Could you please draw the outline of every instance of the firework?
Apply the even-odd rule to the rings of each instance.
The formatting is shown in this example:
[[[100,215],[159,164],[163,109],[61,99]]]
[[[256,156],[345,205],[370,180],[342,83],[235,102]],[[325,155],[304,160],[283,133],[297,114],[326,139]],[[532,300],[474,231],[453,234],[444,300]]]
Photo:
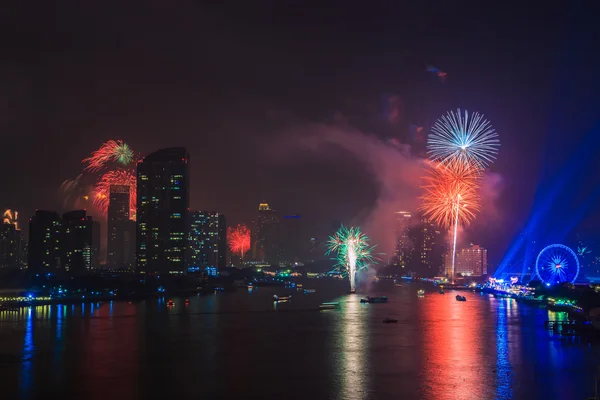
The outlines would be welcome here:
[[[108,208],[110,197],[110,187],[113,185],[118,185],[129,186],[130,190],[130,219],[135,220],[136,212],[136,176],[130,171],[123,169],[118,169],[109,171],[102,175],[92,190],[92,200],[94,205],[101,211],[103,215],[106,215]]]
[[[355,286],[356,274],[358,270],[366,266],[369,262],[373,262],[372,252],[375,246],[369,246],[368,242],[368,238],[365,234],[361,233],[359,227],[353,227],[347,228],[342,226],[334,235],[330,237],[327,244],[328,250],[326,254],[328,255],[333,253],[337,254],[338,263],[335,265],[339,268],[343,269],[347,274],[350,280],[351,292],[355,292]]]
[[[127,144],[120,140],[110,140],[102,144],[102,145],[99,149],[91,153],[90,157],[84,159],[81,163],[88,164],[85,168],[86,171],[97,172],[105,168],[108,163],[114,162],[126,166],[133,162],[134,154],[130,147]]]
[[[227,230],[227,239],[229,247],[232,253],[238,254],[243,261],[244,254],[249,250],[250,246],[250,230],[245,224],[239,224],[234,227],[229,227]]]
[[[480,186],[481,174],[479,167],[472,162],[468,162],[465,160],[457,159],[446,163],[432,163],[430,170],[430,175],[425,178],[427,184],[423,186],[425,193],[421,198],[422,202],[420,209],[426,217],[430,218],[439,225],[445,228],[453,227],[452,278],[454,274],[457,236],[459,224],[468,224],[473,220],[480,208],[480,198],[478,192]]]
[[[467,110],[462,114],[459,108],[456,113],[451,111],[441,117],[434,125],[428,139],[427,145],[428,153],[433,161],[439,162],[444,164],[453,160],[461,160],[479,167],[484,168],[496,158],[500,144],[497,134],[488,120],[484,119],[484,116],[476,112],[470,115]]]
[[[458,218],[459,224],[468,224],[473,220],[480,208],[480,198],[478,192],[480,187],[481,171],[474,165],[459,161],[454,161],[448,164],[432,163],[430,169],[430,175],[424,178],[426,183],[423,187],[425,194],[421,197],[422,203],[420,209],[425,215],[433,220],[439,225],[446,228],[453,226]]]

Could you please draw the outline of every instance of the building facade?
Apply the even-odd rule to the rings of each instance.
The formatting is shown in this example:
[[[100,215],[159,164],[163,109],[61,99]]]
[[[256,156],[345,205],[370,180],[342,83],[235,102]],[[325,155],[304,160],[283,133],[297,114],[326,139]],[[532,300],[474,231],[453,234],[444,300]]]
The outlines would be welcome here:
[[[473,276],[480,277],[488,274],[487,267],[487,249],[472,244],[469,248],[465,248],[456,253],[455,268],[455,274],[459,276]],[[452,272],[452,252],[450,251],[445,256],[445,267],[447,276],[451,276]]]
[[[0,226],[0,268],[23,268],[26,264],[24,259],[22,258],[24,250],[23,248],[25,244],[21,231],[17,229],[15,224],[3,223]]]
[[[264,261],[270,265],[278,265],[281,260],[281,256],[279,224],[279,219],[275,210],[271,209],[267,203],[259,204],[257,217],[252,231],[253,241],[252,246],[253,254],[253,258],[258,261]]]
[[[394,246],[394,252],[392,257],[391,264],[402,268],[406,268],[409,265],[411,253],[413,249],[413,244],[409,236],[409,228],[411,227],[412,219],[412,214],[409,212],[403,211],[394,212],[393,218],[394,228],[394,237],[395,241]]]
[[[59,240],[61,251],[61,266],[65,273],[75,274],[87,272],[92,268],[93,230],[93,220],[91,216],[87,216],[85,210],[76,210],[63,214],[62,222],[62,234]]]
[[[420,276],[427,277],[432,277],[438,275],[443,268],[444,262],[443,256],[445,247],[443,241],[443,235],[440,229],[434,221],[421,215],[414,216],[414,221],[408,231],[408,237],[412,245],[412,249],[408,263],[408,270]]]
[[[192,211],[189,216],[190,221],[189,236],[189,245],[188,270],[200,270],[204,271],[207,268],[224,268],[226,265],[227,243],[226,232],[226,220],[224,215],[218,212],[196,211]]]
[[[61,240],[62,230],[60,217],[58,213],[50,211],[41,210],[37,210],[34,216],[30,219],[29,228],[28,269],[35,273],[52,272],[50,273],[58,272],[61,267]]]
[[[136,267],[138,271],[145,273],[161,273],[180,274],[186,271],[186,255],[188,246],[189,230],[188,208],[189,204],[189,155],[184,147],[159,150],[144,158],[137,166],[137,206],[136,237]]]
[[[130,219],[130,187],[125,185],[111,185],[110,192],[107,220],[108,228],[107,253],[107,264],[109,268],[133,268],[135,260],[135,222]]]

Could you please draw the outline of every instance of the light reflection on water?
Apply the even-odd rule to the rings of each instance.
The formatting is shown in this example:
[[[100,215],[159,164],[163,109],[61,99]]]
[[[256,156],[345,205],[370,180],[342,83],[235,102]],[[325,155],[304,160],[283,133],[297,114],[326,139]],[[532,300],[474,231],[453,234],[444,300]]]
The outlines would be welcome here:
[[[342,306],[341,334],[338,339],[342,344],[341,354],[342,362],[342,371],[340,398],[349,400],[366,398],[369,385],[369,357],[367,353],[369,341],[369,328],[367,322],[367,315],[360,301],[360,297],[354,294],[344,299]]]
[[[465,292],[468,302],[457,302],[451,290],[445,295],[428,292],[424,298],[416,298],[417,285],[406,285],[368,294],[389,296],[389,304],[359,304],[360,295],[331,294],[321,289],[309,297],[295,293],[292,300],[273,309],[272,296],[286,294],[280,289],[261,289],[191,297],[188,305],[180,298],[174,298],[175,306],[167,307],[166,299],[138,302],[41,306],[0,313],[0,366],[6,378],[2,398],[36,398],[41,387],[45,394],[67,393],[66,398],[139,398],[158,394],[169,397],[173,390],[181,397],[236,398],[261,394],[261,398],[317,398],[352,399],[387,398],[468,400],[538,398],[551,399],[584,398],[592,394],[593,377],[600,355],[598,347],[562,343],[546,331],[543,321],[564,319],[566,314],[483,295]],[[340,300],[341,310],[310,311],[322,301]],[[383,324],[382,320],[388,317],[399,319],[398,324]],[[235,377],[235,386],[231,380],[220,377]]]

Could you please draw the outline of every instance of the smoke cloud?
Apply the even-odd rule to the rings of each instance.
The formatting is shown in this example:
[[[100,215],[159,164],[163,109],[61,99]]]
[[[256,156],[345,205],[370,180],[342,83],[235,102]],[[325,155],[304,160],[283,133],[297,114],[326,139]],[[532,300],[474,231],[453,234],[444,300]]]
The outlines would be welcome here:
[[[401,143],[396,139],[385,141],[373,134],[366,133],[339,120],[332,124],[308,124],[285,132],[276,143],[277,151],[272,153],[284,157],[303,149],[317,155],[326,156],[332,145],[344,150],[369,171],[377,185],[378,191],[375,203],[367,209],[357,210],[351,223],[359,226],[371,239],[371,243],[378,245],[376,253],[386,253],[382,261],[387,262],[393,251],[395,239],[393,213],[399,211],[417,212],[420,201],[422,178],[426,172],[427,160],[414,155],[410,145]],[[486,173],[481,193],[485,218],[498,219],[498,212],[494,204],[499,195],[501,178],[498,174]]]

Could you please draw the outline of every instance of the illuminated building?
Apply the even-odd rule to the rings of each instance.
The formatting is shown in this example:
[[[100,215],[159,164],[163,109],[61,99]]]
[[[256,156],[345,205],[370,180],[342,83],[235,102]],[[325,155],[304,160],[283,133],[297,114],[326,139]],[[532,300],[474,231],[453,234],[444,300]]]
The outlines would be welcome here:
[[[17,228],[18,224],[8,223],[5,219],[4,223],[0,224],[0,268],[23,268],[25,265],[25,260],[23,257],[24,247],[25,245],[21,231]]]
[[[29,270],[35,273],[50,272],[57,272],[61,265],[61,255],[60,251],[61,233],[61,221],[58,213],[49,211],[37,210],[34,216],[30,219],[29,230],[28,265]]]
[[[101,239],[101,229],[99,221],[94,220],[92,224],[92,268],[97,270],[100,266]]]
[[[107,217],[108,230],[107,251],[107,264],[109,268],[133,268],[135,257],[135,222],[130,219],[130,186],[124,185],[111,185]]]
[[[405,269],[410,260],[410,256],[413,246],[412,242],[409,237],[409,229],[411,224],[412,216],[410,212],[402,211],[394,212],[394,230],[395,240],[394,253],[391,262],[392,265],[399,266]]]
[[[61,253],[61,268],[68,273],[80,273],[89,271],[92,267],[93,229],[93,220],[91,216],[87,216],[85,210],[76,210],[63,214],[62,222],[62,236],[60,241]]]
[[[408,231],[408,238],[413,245],[408,264],[408,270],[420,276],[427,277],[432,277],[438,275],[443,266],[443,257],[444,251],[443,236],[437,224],[428,218],[419,215],[415,219]]]
[[[212,268],[224,268],[226,264],[227,245],[225,216],[219,212],[196,211],[190,212],[189,245],[188,270],[198,270],[205,271]]]
[[[456,254],[455,271],[457,275],[468,276],[482,276],[487,275],[487,250],[477,245],[472,245],[468,248],[465,248]],[[446,274],[451,274],[452,266],[452,254],[448,253],[445,257]]]
[[[177,274],[184,273],[186,269],[186,251],[188,246],[189,230],[188,216],[189,198],[189,179],[188,168],[189,156],[185,148],[179,147],[159,150],[144,158],[137,166],[137,212],[136,235],[136,268],[142,273],[166,273]]]
[[[280,245],[279,219],[275,210],[271,209],[267,203],[259,204],[257,219],[254,224],[252,243],[253,257],[255,260],[264,261],[272,265],[277,265],[281,262]]]

